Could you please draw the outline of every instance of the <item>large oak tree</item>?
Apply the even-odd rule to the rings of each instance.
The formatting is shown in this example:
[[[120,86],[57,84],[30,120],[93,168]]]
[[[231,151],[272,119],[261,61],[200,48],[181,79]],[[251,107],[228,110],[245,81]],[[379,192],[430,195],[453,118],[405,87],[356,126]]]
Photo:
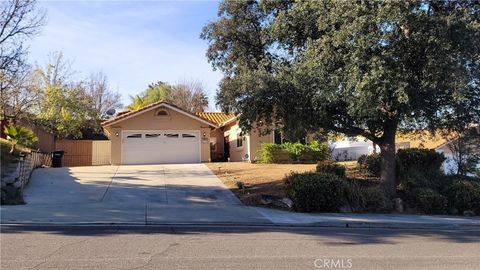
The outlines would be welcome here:
[[[247,130],[255,123],[263,123],[266,128],[272,124],[280,124],[294,135],[306,131],[316,131],[321,128],[351,136],[362,135],[380,146],[381,152],[381,177],[391,195],[395,195],[395,136],[398,128],[426,128],[433,130],[440,128],[463,130],[470,124],[480,122],[480,6],[478,1],[265,1],[223,1],[220,5],[217,20],[206,25],[201,35],[209,44],[207,56],[213,67],[225,73],[216,96],[222,109],[240,113],[240,124]]]

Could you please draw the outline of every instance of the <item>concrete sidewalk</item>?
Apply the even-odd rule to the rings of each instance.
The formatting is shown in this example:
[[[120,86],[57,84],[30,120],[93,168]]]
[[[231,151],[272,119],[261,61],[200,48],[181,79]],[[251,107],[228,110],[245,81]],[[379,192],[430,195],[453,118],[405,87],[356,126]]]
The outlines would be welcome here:
[[[290,212],[285,211],[236,205],[225,205],[191,204],[187,207],[181,204],[172,204],[168,205],[152,203],[154,204],[130,204],[110,206],[101,204],[70,205],[57,206],[54,212],[51,206],[32,206],[26,205],[1,207],[1,224],[71,224],[75,225],[96,224],[145,225],[174,225],[181,224],[196,225],[267,226],[316,227],[384,228],[413,229],[467,229],[480,230],[480,218],[476,217],[405,215],[381,214],[334,214],[330,213],[316,214],[310,214]]]
[[[255,209],[274,224],[286,226],[307,226],[330,227],[374,228],[426,228],[449,229],[480,229],[480,217],[443,216],[414,215],[392,214],[355,214],[327,213],[311,214],[290,212],[264,208],[257,208]]]
[[[271,226],[295,226],[393,228],[413,228],[480,229],[480,218],[445,216],[398,215],[376,214],[308,214],[244,206],[204,164],[174,164],[169,165],[111,166],[39,169],[34,171],[31,182],[25,191],[26,205],[8,206],[0,206],[0,220],[2,224],[118,224],[151,225],[188,224],[196,225]]]

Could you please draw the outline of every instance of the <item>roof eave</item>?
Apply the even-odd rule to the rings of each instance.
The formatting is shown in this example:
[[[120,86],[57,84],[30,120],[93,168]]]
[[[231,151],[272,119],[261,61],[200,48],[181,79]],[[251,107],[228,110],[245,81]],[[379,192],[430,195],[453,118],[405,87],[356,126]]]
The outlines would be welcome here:
[[[212,127],[216,128],[220,127],[217,124],[213,123],[193,114],[171,105],[165,102],[162,102],[158,104],[144,110],[139,110],[127,116],[117,119],[113,121],[109,120],[106,121],[101,123],[101,127],[105,128],[118,123],[126,120],[143,113],[156,109],[160,107],[166,107],[173,110],[192,118],[200,122],[207,124]]]

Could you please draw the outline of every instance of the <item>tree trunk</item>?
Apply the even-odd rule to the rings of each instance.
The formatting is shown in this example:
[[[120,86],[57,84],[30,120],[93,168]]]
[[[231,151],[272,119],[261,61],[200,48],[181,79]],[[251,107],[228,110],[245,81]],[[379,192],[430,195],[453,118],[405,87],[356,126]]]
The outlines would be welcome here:
[[[386,190],[391,198],[395,198],[396,194],[396,154],[395,143],[396,125],[386,128],[382,137],[382,141],[379,145],[380,149],[381,163],[381,169],[380,176],[381,180],[385,185]]]

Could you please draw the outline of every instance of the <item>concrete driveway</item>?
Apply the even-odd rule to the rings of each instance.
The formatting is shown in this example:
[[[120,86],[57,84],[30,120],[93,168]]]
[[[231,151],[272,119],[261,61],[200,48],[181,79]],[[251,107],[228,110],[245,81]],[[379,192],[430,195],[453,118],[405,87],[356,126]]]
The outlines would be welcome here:
[[[162,224],[203,223],[209,224],[248,223],[271,223],[254,209],[243,205],[204,164],[170,164],[165,165],[98,166],[94,167],[51,168],[38,169],[33,172],[31,181],[25,191],[26,205],[12,206],[2,206],[2,223],[117,223]]]

